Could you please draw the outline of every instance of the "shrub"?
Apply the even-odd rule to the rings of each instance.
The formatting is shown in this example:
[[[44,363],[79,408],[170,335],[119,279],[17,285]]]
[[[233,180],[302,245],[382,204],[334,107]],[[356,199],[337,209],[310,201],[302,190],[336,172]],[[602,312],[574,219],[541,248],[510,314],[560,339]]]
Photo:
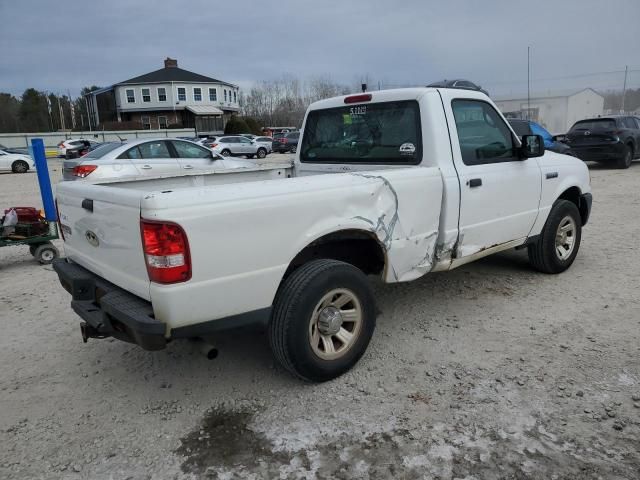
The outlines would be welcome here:
[[[251,133],[259,136],[263,134],[262,128],[258,122],[254,118],[250,117],[245,117],[245,121],[247,126],[248,126],[248,133]]]
[[[232,116],[227,122],[225,126],[224,133],[227,134],[239,134],[246,133],[250,130],[246,122],[241,118],[236,116]]]

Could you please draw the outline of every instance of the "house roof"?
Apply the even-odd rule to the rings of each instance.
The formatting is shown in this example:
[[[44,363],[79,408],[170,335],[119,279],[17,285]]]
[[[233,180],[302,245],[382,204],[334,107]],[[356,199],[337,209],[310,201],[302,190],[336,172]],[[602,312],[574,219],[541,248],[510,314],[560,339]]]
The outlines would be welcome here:
[[[155,71],[135,77],[129,79],[115,84],[114,86],[120,85],[143,84],[157,83],[176,82],[199,83],[219,83],[235,87],[236,85],[192,72],[176,67],[166,67]]]
[[[556,98],[561,98],[570,97],[588,90],[593,92],[600,96],[603,96],[590,87],[578,90],[573,89],[567,90],[552,90],[532,92],[530,97],[533,101],[535,99]],[[524,94],[518,95],[512,95],[514,94],[492,96],[493,101],[504,101],[527,100],[526,91]]]

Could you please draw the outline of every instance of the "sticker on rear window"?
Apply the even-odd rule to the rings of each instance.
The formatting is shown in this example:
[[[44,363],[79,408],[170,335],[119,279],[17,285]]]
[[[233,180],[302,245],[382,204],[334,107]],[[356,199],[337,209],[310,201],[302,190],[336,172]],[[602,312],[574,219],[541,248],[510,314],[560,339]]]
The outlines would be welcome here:
[[[404,143],[400,146],[399,151],[401,155],[413,156],[415,154],[416,148],[414,144],[412,143]]]

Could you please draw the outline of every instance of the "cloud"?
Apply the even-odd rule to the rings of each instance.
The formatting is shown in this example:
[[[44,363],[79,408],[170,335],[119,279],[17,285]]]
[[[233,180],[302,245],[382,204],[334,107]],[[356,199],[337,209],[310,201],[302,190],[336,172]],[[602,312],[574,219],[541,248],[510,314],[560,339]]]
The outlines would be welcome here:
[[[182,68],[243,85],[288,74],[303,78],[320,74],[349,84],[366,74],[386,85],[418,85],[445,78],[468,78],[495,90],[521,90],[526,84],[526,46],[532,46],[532,76],[539,79],[561,77],[583,73],[620,70],[636,60],[640,40],[635,23],[640,16],[640,3],[636,0],[617,0],[606,5],[600,1],[502,0],[487,2],[464,0],[441,2],[420,0],[390,1],[283,0],[270,4],[265,2],[193,0],[179,2],[112,0],[106,2],[26,0],[0,2],[0,59],[0,90],[19,94],[29,86],[56,92],[71,91],[75,96],[84,85],[107,85],[160,68],[166,55],[177,59]],[[600,83],[621,83],[620,74],[610,75]],[[581,86],[593,79],[581,78]]]

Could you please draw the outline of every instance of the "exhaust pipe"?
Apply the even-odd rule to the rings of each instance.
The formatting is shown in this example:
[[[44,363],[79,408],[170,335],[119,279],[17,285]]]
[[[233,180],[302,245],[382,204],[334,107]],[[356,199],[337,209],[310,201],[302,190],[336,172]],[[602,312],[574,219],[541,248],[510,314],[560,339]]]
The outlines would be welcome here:
[[[218,357],[218,349],[213,345],[208,342],[202,338],[193,338],[192,341],[196,342],[198,347],[200,351],[208,360],[212,360]]]

